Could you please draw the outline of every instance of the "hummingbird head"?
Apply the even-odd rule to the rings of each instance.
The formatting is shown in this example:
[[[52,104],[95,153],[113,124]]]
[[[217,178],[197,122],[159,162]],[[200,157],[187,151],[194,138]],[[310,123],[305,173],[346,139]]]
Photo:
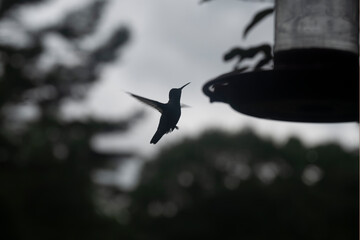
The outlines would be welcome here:
[[[174,88],[170,90],[169,95],[169,100],[175,100],[180,101],[181,93],[183,88],[189,84],[190,84],[190,82],[188,83],[183,86],[179,88]]]

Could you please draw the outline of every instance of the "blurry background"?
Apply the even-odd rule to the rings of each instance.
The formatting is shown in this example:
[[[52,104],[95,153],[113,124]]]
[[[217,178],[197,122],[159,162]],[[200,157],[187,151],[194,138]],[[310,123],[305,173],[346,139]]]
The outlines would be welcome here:
[[[182,239],[187,237],[230,239],[264,239],[270,236],[282,239],[358,239],[358,124],[306,124],[281,122],[258,119],[239,114],[223,103],[211,104],[201,90],[205,82],[223,73],[233,70],[236,61],[223,61],[224,54],[234,47],[249,47],[265,44],[273,44],[273,14],[269,16],[250,31],[246,39],[242,37],[243,30],[258,11],[274,6],[272,1],[202,1],[138,0],[99,0],[2,0],[0,6],[0,217],[2,239]],[[192,107],[184,109],[178,125],[181,129],[164,136],[157,145],[150,145],[149,141],[156,130],[160,115],[127,95],[126,91],[163,102],[167,101],[169,89],[189,83],[183,91],[182,102]],[[242,64],[251,66],[261,55]]]

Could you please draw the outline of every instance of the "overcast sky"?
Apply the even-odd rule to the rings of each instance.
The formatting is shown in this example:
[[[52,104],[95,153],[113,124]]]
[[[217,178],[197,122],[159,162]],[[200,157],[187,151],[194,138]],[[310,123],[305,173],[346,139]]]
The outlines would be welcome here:
[[[121,150],[130,148],[145,156],[149,156],[165,146],[178,141],[187,136],[194,136],[211,127],[219,127],[233,132],[246,126],[251,126],[261,135],[270,136],[278,141],[283,141],[291,135],[300,136],[308,146],[326,141],[336,141],[349,148],[359,146],[358,123],[326,124],[290,123],[286,122],[265,120],[247,116],[236,112],[224,103],[211,103],[202,91],[203,84],[211,79],[232,69],[234,63],[225,63],[221,60],[224,53],[234,46],[248,46],[266,42],[273,43],[273,18],[270,17],[255,28],[244,41],[241,37],[244,27],[258,10],[272,5],[272,3],[254,3],[235,0],[219,0],[199,5],[199,0],[114,0],[109,3],[96,35],[89,39],[86,43],[90,48],[110,34],[116,27],[124,25],[130,28],[131,40],[119,55],[119,59],[114,63],[104,68],[100,79],[93,87],[84,102],[68,104],[65,109],[66,113],[73,116],[87,114],[108,118],[124,117],[138,110],[144,110],[146,114],[126,135],[115,134],[97,139],[95,143],[101,149]],[[125,93],[127,91],[149,98],[164,102],[168,101],[168,91],[172,88],[177,88],[188,82],[192,83],[183,89],[182,102],[193,107],[184,109],[178,125],[180,129],[166,135],[155,145],[150,145],[149,142],[156,130],[160,116],[158,112],[142,104]],[[61,0],[44,7],[43,14],[38,14],[39,10],[27,14],[28,22],[32,22],[34,26],[39,26],[45,22],[56,21],[66,9],[81,6],[87,0]]]
[[[221,60],[224,53],[234,46],[248,46],[266,42],[273,42],[273,18],[270,17],[259,25],[251,32],[246,40],[242,39],[241,35],[245,25],[259,9],[271,6],[271,3],[253,3],[234,0],[222,1],[215,1],[205,4],[199,5],[197,0],[122,0],[120,1],[111,1],[103,18],[97,35],[88,41],[89,45],[95,44],[119,25],[129,26],[132,36],[129,45],[121,52],[119,60],[103,70],[102,78],[92,89],[84,103],[68,107],[66,112],[77,113],[89,113],[108,118],[115,118],[139,110],[144,110],[146,114],[144,119],[140,120],[126,136],[114,134],[98,141],[101,148],[121,149],[130,147],[145,155],[155,152],[167,144],[178,141],[183,137],[195,135],[209,127],[219,127],[234,131],[245,126],[252,126],[260,134],[270,136],[277,140],[282,141],[290,135],[300,136],[308,144],[314,144],[325,141],[335,140],[348,147],[358,146],[358,127],[356,123],[336,124],[309,124],[264,120],[247,116],[236,112],[223,102],[210,104],[209,100],[202,92],[203,84],[213,78],[232,69],[234,63],[225,63]],[[192,106],[183,110],[182,116],[178,124],[180,130],[164,136],[157,145],[150,145],[149,142],[157,127],[160,114],[127,95],[126,91],[163,102],[168,101],[168,91],[172,88],[181,86],[189,81],[192,83],[183,89],[182,102]]]
[[[213,78],[232,69],[234,63],[224,63],[221,56],[232,47],[254,45],[265,42],[273,42],[273,19],[269,18],[253,30],[245,41],[241,37],[245,25],[259,9],[271,6],[271,3],[257,3],[241,2],[236,0],[220,1],[215,1],[205,4],[199,5],[197,0],[183,0],[179,1],[159,0],[121,0],[110,3],[98,34],[99,38],[118,25],[125,25],[130,28],[132,35],[131,42],[123,51],[119,60],[104,70],[101,80],[91,90],[84,109],[100,116],[113,117],[121,116],[137,110],[145,110],[146,117],[137,123],[131,131],[125,136],[115,134],[99,141],[101,148],[118,148],[131,147],[146,155],[155,151],[170,143],[178,141],[183,137],[195,135],[209,127],[219,127],[234,131],[245,126],[251,126],[260,134],[272,137],[277,140],[282,141],[290,135],[300,136],[308,144],[316,144],[320,142],[335,140],[348,147],[359,146],[357,123],[335,124],[309,124],[264,120],[247,116],[236,112],[226,104],[220,103],[210,104],[209,99],[202,92],[202,87],[204,83]],[[160,114],[127,95],[123,91],[128,91],[149,98],[164,102],[168,101],[168,91],[172,88],[181,86],[189,81],[192,83],[183,89],[182,102],[193,107],[184,109],[178,125],[180,130],[164,136],[157,145],[150,145],[149,142],[157,127]],[[95,37],[92,42],[97,42]]]

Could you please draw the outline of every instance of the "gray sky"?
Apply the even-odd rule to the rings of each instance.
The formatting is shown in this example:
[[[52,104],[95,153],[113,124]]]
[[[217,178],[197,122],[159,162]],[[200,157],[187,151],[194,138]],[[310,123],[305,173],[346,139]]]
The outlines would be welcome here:
[[[336,141],[349,148],[359,145],[358,124],[354,123],[336,124],[307,124],[265,120],[251,117],[236,112],[226,104],[220,103],[210,104],[209,100],[202,92],[202,85],[211,79],[232,69],[234,63],[225,63],[221,60],[224,53],[234,46],[248,46],[268,42],[273,43],[273,18],[270,17],[255,28],[248,36],[246,40],[242,40],[242,31],[255,12],[261,9],[272,5],[272,3],[260,3],[242,2],[237,0],[217,1],[199,5],[197,0],[112,0],[107,8],[96,35],[86,40],[84,44],[90,48],[106,37],[120,24],[130,27],[132,37],[129,45],[121,52],[120,57],[116,62],[103,68],[101,79],[93,87],[84,102],[70,103],[65,106],[64,112],[73,117],[84,115],[94,115],[105,118],[123,117],[138,110],[145,110],[146,117],[138,122],[126,135],[116,133],[96,139],[95,144],[101,149],[121,150],[131,148],[145,157],[155,153],[163,147],[178,141],[187,136],[195,136],[205,129],[212,127],[219,127],[233,132],[246,126],[251,126],[261,135],[268,136],[280,142],[293,134],[302,138],[306,144],[311,145],[326,141]],[[168,91],[172,88],[181,86],[190,81],[192,83],[183,89],[182,102],[192,106],[183,110],[181,119],[178,124],[180,130],[164,136],[156,145],[148,144],[158,125],[160,114],[127,95],[124,91],[128,91],[142,96],[167,103]],[[88,0],[61,0],[44,7],[43,14],[38,14],[38,10],[25,14],[30,25],[36,28],[47,22],[56,21],[66,9],[80,6]]]
[[[356,123],[336,124],[316,124],[292,123],[266,120],[250,117],[236,112],[227,105],[222,103],[209,104],[209,100],[202,92],[202,87],[204,83],[213,78],[232,69],[233,63],[223,63],[222,54],[232,47],[238,45],[245,46],[254,45],[265,42],[273,42],[273,19],[269,18],[253,30],[244,42],[241,37],[242,31],[255,12],[272,4],[241,2],[236,0],[216,1],[201,5],[195,0],[170,1],[166,0],[124,0],[113,1],[107,10],[107,16],[104,20],[101,28],[104,33],[119,24],[124,24],[130,27],[132,34],[132,41],[122,54],[120,60],[105,69],[101,80],[92,90],[86,103],[86,111],[102,116],[113,117],[120,116],[140,109],[145,110],[146,118],[138,122],[126,136],[114,135],[103,138],[98,142],[101,148],[123,149],[124,146],[134,148],[145,155],[155,152],[166,145],[178,141],[183,137],[196,135],[203,130],[210,127],[220,127],[230,131],[240,129],[245,126],[252,126],[260,134],[269,136],[281,142],[290,135],[298,135],[308,144],[314,144],[325,141],[335,140],[348,147],[358,146],[358,127]],[[122,91],[129,91],[142,96],[164,102],[168,100],[168,91],[174,87],[179,87],[189,81],[193,82],[183,90],[182,102],[192,106],[192,108],[184,109],[178,125],[180,130],[164,136],[157,145],[150,145],[149,142],[156,129],[160,117],[159,113],[128,96]]]

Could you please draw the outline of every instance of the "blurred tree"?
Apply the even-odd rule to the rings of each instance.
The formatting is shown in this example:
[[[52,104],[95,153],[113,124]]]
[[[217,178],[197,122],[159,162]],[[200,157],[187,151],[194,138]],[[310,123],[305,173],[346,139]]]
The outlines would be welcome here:
[[[108,1],[102,0],[89,1],[84,7],[65,14],[60,22],[50,23],[38,29],[31,28],[23,21],[21,13],[31,8],[39,8],[50,1],[38,0],[8,0],[1,2],[0,9],[0,204],[1,239],[113,239],[126,236],[126,233],[117,222],[96,212],[93,199],[94,186],[91,179],[93,171],[106,165],[110,160],[126,158],[132,153],[105,153],[97,152],[91,143],[94,136],[111,131],[126,131],[136,116],[116,121],[111,121],[89,118],[78,120],[66,120],[60,111],[65,101],[82,99],[91,85],[99,78],[100,67],[115,60],[129,39],[129,29],[120,27],[110,35],[106,41],[91,49],[84,47],[83,41],[94,33]],[[63,57],[53,54],[56,49]],[[55,47],[48,46],[53,42],[57,43]]]
[[[132,193],[133,201],[129,209],[132,216],[131,226],[138,231],[137,239],[171,239],[187,239],[191,238],[208,239],[337,239],[358,239],[358,151],[346,151],[336,144],[330,143],[315,147],[306,147],[296,138],[291,138],[284,144],[276,144],[271,140],[258,137],[250,128],[238,133],[230,134],[218,131],[208,131],[196,139],[188,139],[163,151],[153,161],[149,161],[143,169],[140,186]]]

